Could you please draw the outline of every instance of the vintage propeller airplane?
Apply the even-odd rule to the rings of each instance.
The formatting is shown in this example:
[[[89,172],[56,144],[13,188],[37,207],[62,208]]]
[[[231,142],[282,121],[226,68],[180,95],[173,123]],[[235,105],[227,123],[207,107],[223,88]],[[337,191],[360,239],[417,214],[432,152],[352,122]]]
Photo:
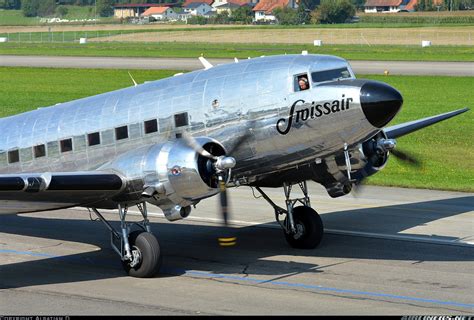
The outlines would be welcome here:
[[[223,65],[213,66],[203,58],[204,69],[172,77],[0,119],[0,214],[33,212],[79,206],[92,209],[112,234],[112,246],[119,255],[128,274],[137,277],[151,277],[159,271],[162,259],[157,238],[151,233],[146,203],[160,207],[169,221],[185,218],[200,200],[220,194],[224,224],[228,224],[226,187],[251,186],[256,188],[271,205],[290,245],[297,248],[315,248],[323,237],[323,224],[318,214],[311,207],[306,185],[308,179],[323,185],[331,197],[343,196],[364,178],[381,170],[391,154],[413,161],[408,155],[395,150],[396,138],[467,111],[463,109],[383,129],[400,110],[403,101],[400,92],[385,83],[358,79],[345,59],[333,56],[300,54],[256,58]],[[286,208],[279,207],[263,192],[262,187],[283,187],[286,199]],[[99,209],[114,209],[118,211],[121,223],[118,231],[99,213]],[[126,219],[128,209],[136,205],[144,217],[136,231]],[[292,188],[297,184],[303,192],[304,198],[292,198]],[[222,245],[234,245],[235,237],[220,239]]]

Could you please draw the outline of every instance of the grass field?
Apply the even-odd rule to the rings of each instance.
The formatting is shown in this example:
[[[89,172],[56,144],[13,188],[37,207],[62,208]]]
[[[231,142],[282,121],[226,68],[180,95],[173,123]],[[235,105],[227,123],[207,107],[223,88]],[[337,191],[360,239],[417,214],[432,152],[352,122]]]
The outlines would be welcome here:
[[[421,40],[430,40],[435,45],[467,45],[472,46],[474,42],[474,26],[430,27],[404,28],[352,28],[322,27],[313,25],[303,26],[192,26],[175,25],[159,25],[141,26],[141,29],[133,28],[127,28],[116,24],[115,29],[99,25],[95,27],[62,28],[53,26],[38,28],[0,28],[0,37],[7,37],[12,42],[72,42],[84,37],[91,41],[138,42],[190,42],[223,43],[298,44],[313,44],[314,39],[322,40],[324,44],[357,45],[421,45]]]
[[[16,25],[25,26],[34,26],[40,24],[40,18],[34,17],[24,17],[22,11],[20,10],[2,10],[4,9],[0,10],[0,26],[18,26]]]
[[[465,77],[392,76],[388,77],[371,75],[366,77],[373,79],[387,82],[399,90],[404,95],[404,106],[391,125],[413,120],[465,107],[472,109],[464,114],[452,119],[398,139],[397,147],[401,150],[406,150],[424,161],[421,170],[411,168],[401,163],[392,157],[387,166],[382,172],[368,179],[371,184],[410,187],[455,190],[474,191],[474,112],[473,108],[474,94],[474,77]]]
[[[44,24],[39,17],[24,17],[22,10],[6,10],[0,9],[0,26],[36,26]],[[95,18],[94,6],[77,6],[67,5],[68,12],[62,19],[74,20],[75,19],[91,19]],[[103,21],[102,20],[110,22],[112,20],[109,18],[102,18],[99,20]]]
[[[351,60],[388,60],[411,61],[474,61],[474,46],[435,46],[427,48],[422,48],[418,46],[372,46],[360,45],[356,46],[350,45],[330,45],[319,47],[308,45],[264,44],[217,44],[195,43],[179,43],[165,42],[163,43],[90,43],[86,45],[67,43],[6,43],[0,44],[0,55],[35,55],[58,56],[100,56],[105,57],[170,57],[193,58],[203,55],[209,58],[244,58],[265,55],[300,53],[304,50],[312,53],[336,55]]]
[[[129,33],[100,37],[92,40],[96,41],[145,42],[195,42],[218,43],[257,43],[312,44],[315,39],[322,40],[324,44],[381,45],[421,45],[421,40],[430,40],[435,45],[474,45],[474,26],[463,26],[465,27],[407,28],[320,28],[316,27],[310,28],[246,28],[242,29],[230,28],[219,30],[208,29],[204,30],[182,30],[145,32],[133,34]]]
[[[474,138],[474,113],[470,111],[458,117],[398,139],[398,149],[410,152],[423,160],[422,170],[414,169],[402,164],[392,157],[384,170],[368,180],[370,184],[466,191],[474,192],[474,148],[472,142]],[[126,70],[60,69],[34,68],[0,68],[0,116],[5,116],[112,90],[132,85]],[[405,102],[401,112],[396,118],[393,124],[417,119],[472,105],[474,98],[474,78],[454,77],[388,76],[390,77],[368,75],[364,77],[388,82],[403,93]],[[176,71],[155,71],[133,70],[133,77],[140,83],[173,75]]]
[[[383,23],[403,25],[407,24],[412,25],[412,24],[425,25],[447,25],[459,23],[459,24],[466,23],[474,23],[474,10],[464,10],[462,11],[439,11],[411,12],[399,12],[395,14],[385,14],[363,13],[357,13],[360,23]]]

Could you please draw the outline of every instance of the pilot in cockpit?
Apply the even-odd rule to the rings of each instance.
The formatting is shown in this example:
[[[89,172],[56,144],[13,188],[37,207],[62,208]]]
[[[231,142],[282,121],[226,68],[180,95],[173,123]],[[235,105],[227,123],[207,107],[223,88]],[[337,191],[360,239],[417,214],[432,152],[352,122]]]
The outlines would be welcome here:
[[[298,82],[299,90],[301,91],[309,89],[309,85],[308,80],[306,77],[307,76],[301,76],[298,78]]]

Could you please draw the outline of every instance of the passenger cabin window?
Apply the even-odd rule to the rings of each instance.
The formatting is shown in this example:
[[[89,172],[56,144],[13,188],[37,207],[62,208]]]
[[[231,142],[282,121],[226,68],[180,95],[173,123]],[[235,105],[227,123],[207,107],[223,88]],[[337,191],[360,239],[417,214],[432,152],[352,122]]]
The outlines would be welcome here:
[[[308,90],[310,87],[309,83],[308,76],[307,74],[303,74],[295,76],[295,91],[301,91]]]
[[[72,151],[73,147],[72,144],[72,140],[70,137],[69,139],[65,139],[60,141],[60,147],[61,153],[69,152]]]
[[[94,132],[96,133],[91,133],[87,135],[88,139],[88,146],[90,146],[99,145],[101,142],[100,137],[100,133],[98,132]]]
[[[34,157],[37,158],[43,157],[46,156],[46,149],[44,144],[42,145],[40,145],[34,146]]]
[[[153,133],[158,131],[158,124],[156,119],[152,119],[154,120],[149,120],[144,122],[144,128],[145,134],[148,134]]]
[[[19,162],[20,161],[19,156],[19,150],[13,150],[8,152],[8,161],[10,164]]]
[[[180,127],[189,125],[188,124],[188,113],[186,112],[178,114],[176,114],[174,115],[175,127]]]
[[[123,126],[121,127],[115,128],[116,141],[117,140],[127,139],[128,137],[128,128],[127,126]]]
[[[350,78],[351,76],[349,70],[345,67],[341,68],[328,70],[313,72],[311,74],[313,84],[314,83],[330,81],[334,81],[336,80]]]

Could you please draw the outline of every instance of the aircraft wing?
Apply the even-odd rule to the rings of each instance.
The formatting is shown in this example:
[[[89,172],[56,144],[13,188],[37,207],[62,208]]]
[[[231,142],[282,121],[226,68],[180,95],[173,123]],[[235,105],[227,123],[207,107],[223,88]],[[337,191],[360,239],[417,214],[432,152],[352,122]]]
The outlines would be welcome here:
[[[455,116],[465,112],[469,110],[468,108],[463,108],[465,109],[461,109],[434,116],[425,118],[418,120],[413,121],[404,123],[386,128],[384,131],[389,139],[392,139],[400,137],[418,130]]]
[[[6,205],[0,208],[0,214],[5,213],[21,213],[42,210],[48,210],[81,205],[87,205],[105,201],[118,194],[125,188],[126,184],[124,180],[119,175],[112,172],[104,171],[93,171],[89,172],[71,172],[37,173],[5,174],[0,176],[0,200],[7,200]]]

